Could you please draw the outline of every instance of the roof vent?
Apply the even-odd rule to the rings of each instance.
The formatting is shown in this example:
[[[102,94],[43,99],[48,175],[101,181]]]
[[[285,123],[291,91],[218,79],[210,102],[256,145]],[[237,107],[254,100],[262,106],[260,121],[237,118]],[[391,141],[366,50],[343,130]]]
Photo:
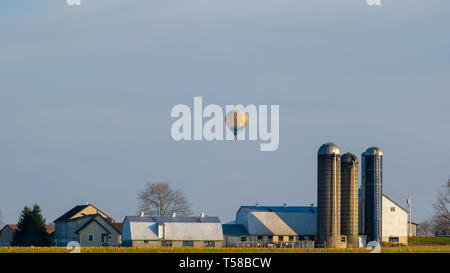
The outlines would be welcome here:
[[[172,214],[172,218],[175,218],[176,216],[176,212],[173,212]]]

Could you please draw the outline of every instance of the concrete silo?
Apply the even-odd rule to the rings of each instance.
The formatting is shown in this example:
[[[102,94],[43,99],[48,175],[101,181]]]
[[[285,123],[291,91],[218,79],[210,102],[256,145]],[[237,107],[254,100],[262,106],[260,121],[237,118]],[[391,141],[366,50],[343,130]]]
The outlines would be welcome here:
[[[356,156],[350,153],[347,153],[341,156],[341,234],[347,236],[347,246],[353,248],[358,248],[358,205],[359,207],[358,198],[358,175],[359,177],[358,168],[358,160]]]
[[[382,167],[382,161],[383,153],[378,147],[370,147],[362,155],[362,207],[363,205],[362,214],[362,232],[367,235],[367,242],[376,241],[382,244]]]
[[[341,174],[340,149],[333,143],[326,143],[319,148],[318,153],[318,178],[317,201],[317,245],[325,247],[336,248],[341,247],[340,223],[341,189]]]

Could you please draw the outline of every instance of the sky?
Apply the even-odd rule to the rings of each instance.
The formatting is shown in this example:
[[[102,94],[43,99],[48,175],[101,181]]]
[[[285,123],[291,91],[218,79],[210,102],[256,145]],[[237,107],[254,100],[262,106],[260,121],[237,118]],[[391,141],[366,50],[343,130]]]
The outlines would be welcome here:
[[[47,222],[51,222],[76,205],[91,203],[118,221],[138,212],[137,193],[149,182],[168,181],[174,188],[183,190],[190,201],[195,216],[202,212],[219,217],[225,222],[233,220],[240,205],[309,205],[316,202],[317,178],[317,151],[321,144],[332,141],[344,152],[352,152],[359,157],[368,147],[377,146],[384,151],[383,192],[404,206],[408,194],[412,195],[414,223],[433,215],[431,203],[450,175],[450,16],[450,0],[382,0],[382,6],[370,6],[363,0],[83,0],[81,6],[68,6],[64,0],[2,0],[0,5],[0,208],[5,223],[16,223],[22,207],[39,203]],[[193,107],[193,96],[203,96],[203,104],[280,105],[280,143],[277,151],[261,153],[258,141],[174,141],[169,133],[174,119],[169,115],[173,105],[184,104]]]

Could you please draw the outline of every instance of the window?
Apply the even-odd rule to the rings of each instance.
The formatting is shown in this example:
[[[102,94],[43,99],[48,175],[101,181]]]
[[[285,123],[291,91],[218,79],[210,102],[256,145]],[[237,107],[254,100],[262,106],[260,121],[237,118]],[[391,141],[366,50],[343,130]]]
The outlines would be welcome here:
[[[346,237],[341,237],[341,242],[344,243],[346,242]]]
[[[289,236],[289,241],[294,241],[294,236]]]
[[[108,241],[107,238],[108,238],[108,234],[102,234],[102,238],[101,236],[102,240],[102,243],[104,243]]]
[[[263,236],[257,236],[257,240],[260,241],[264,240],[263,239]]]
[[[271,242],[273,241],[273,236],[269,235],[271,236],[268,236],[268,241]]]
[[[88,241],[94,241],[94,235],[93,234],[89,234],[88,237]]]
[[[148,240],[144,240],[144,244],[148,244],[150,242]]]
[[[399,237],[389,237],[389,242],[399,242]]]
[[[391,212],[395,212],[395,207],[391,207]]]
[[[182,247],[193,247],[194,243],[193,241],[183,241],[182,245],[184,246]]]
[[[278,236],[278,241],[283,242],[284,241],[284,237],[282,236]]]
[[[163,240],[162,242],[161,240],[161,246],[164,247],[172,247],[172,241]]]
[[[204,246],[207,247],[215,247],[215,241],[204,241]]]
[[[244,242],[248,239],[245,237],[240,237],[240,241],[242,242]]]

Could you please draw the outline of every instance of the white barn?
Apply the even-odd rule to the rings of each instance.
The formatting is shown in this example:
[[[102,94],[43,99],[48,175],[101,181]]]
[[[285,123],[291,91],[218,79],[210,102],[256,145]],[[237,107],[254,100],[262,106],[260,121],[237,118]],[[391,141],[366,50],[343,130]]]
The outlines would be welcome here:
[[[123,246],[154,247],[222,247],[223,239],[222,225],[218,217],[201,216],[199,217],[173,217],[157,216],[153,217],[147,216],[126,216],[123,222],[122,229],[122,242]]]
[[[243,206],[237,211],[235,225],[224,225],[224,234],[227,246],[238,244],[251,246],[255,245],[260,246],[283,244],[287,244],[302,245],[298,242],[313,241],[316,235],[317,215],[317,208],[306,206]],[[306,246],[311,247],[310,243]]]
[[[408,210],[407,210],[396,202],[387,196],[388,195],[383,194],[382,205],[382,241],[389,243],[398,243],[406,245],[408,244]]]
[[[389,243],[397,243],[407,245],[408,243],[408,211],[402,206],[389,197],[385,194],[383,194],[382,199],[382,242]],[[359,221],[359,229],[360,235],[362,230],[362,220],[360,216]],[[362,200],[363,199],[359,198],[359,210],[363,209],[362,208]],[[366,243],[365,238],[362,241],[362,246],[365,246],[367,242]]]

